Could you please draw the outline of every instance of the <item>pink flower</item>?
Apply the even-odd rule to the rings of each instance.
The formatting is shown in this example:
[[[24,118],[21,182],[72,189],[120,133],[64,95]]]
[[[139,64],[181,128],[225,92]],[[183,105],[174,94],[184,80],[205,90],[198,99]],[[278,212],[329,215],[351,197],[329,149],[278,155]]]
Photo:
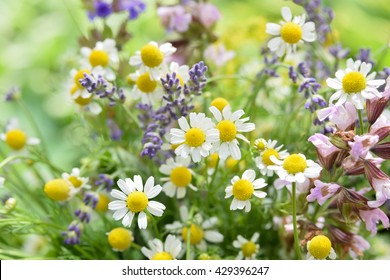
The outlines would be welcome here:
[[[369,201],[367,206],[374,207],[378,207],[384,204],[390,197],[390,179],[388,175],[387,175],[373,163],[369,161],[364,161],[365,172],[367,177],[370,184],[376,193],[376,201]]]
[[[357,135],[354,137],[354,141],[349,141],[348,143],[351,148],[350,153],[352,157],[356,160],[360,158],[364,159],[366,158],[368,153],[373,146],[378,143],[379,139],[378,135],[372,135],[366,134],[361,136]]]
[[[317,115],[320,121],[322,121],[329,117],[330,122],[334,123],[339,130],[344,130],[353,129],[357,118],[357,112],[355,107],[351,102],[346,102],[342,105],[331,105],[330,107],[324,108],[318,111]]]
[[[224,45],[222,44],[213,44],[208,46],[204,52],[204,56],[206,60],[212,61],[215,65],[219,67],[223,65],[229,61],[234,58],[235,54],[234,51],[228,51],[226,50]]]
[[[350,249],[349,250],[349,254],[353,259],[357,259],[358,257],[363,255],[363,251],[367,250],[371,247],[370,246],[369,242],[362,237],[362,236],[354,234],[352,238],[352,245]]]
[[[370,132],[371,135],[378,135],[379,137],[379,142],[386,138],[390,133],[390,120],[389,120],[385,117],[387,116],[381,115],[371,127]]]
[[[199,3],[196,8],[193,15],[197,17],[200,22],[204,27],[209,28],[217,21],[221,18],[221,15],[217,7],[210,3]]]
[[[385,213],[381,210],[379,208],[375,208],[371,210],[360,210],[359,212],[360,218],[364,221],[366,225],[366,229],[371,232],[371,236],[374,236],[377,232],[377,224],[380,220],[381,221],[384,227],[387,228],[389,227],[389,219]]]
[[[187,13],[183,6],[175,5],[177,6],[160,7],[156,10],[158,15],[161,19],[163,26],[169,31],[173,31],[175,30],[181,33],[187,31],[191,22],[192,22],[192,17],[190,13]]]
[[[326,200],[338,193],[340,186],[334,183],[326,183],[322,182],[319,180],[315,180],[314,182],[315,188],[310,189],[310,193],[307,197],[307,201],[312,202],[316,199],[320,205],[324,204]]]
[[[319,133],[317,133],[308,138],[308,141],[312,142],[316,147],[317,152],[319,160],[321,164],[326,170],[330,170],[334,164],[338,153],[340,149],[333,145],[330,141],[329,137]]]

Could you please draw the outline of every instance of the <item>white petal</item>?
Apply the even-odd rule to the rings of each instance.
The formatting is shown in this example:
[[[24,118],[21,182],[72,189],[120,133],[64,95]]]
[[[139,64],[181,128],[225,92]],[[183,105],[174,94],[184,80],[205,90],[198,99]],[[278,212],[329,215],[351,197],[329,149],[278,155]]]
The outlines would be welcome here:
[[[266,26],[266,33],[272,35],[276,35],[274,36],[280,35],[281,26],[279,24],[271,23],[267,23]]]
[[[332,88],[338,90],[342,89],[342,85],[340,81],[336,79],[330,78],[329,77],[326,81],[327,85]]]
[[[119,220],[123,218],[126,214],[128,211],[128,209],[127,208],[123,208],[123,209],[115,211],[113,215],[114,220],[118,221]]]
[[[286,22],[290,22],[292,19],[292,14],[290,8],[286,7],[282,7],[281,13],[283,18]]]
[[[186,188],[184,187],[178,187],[177,190],[177,198],[180,199],[184,198],[186,193]]]
[[[247,123],[243,124],[239,126],[237,126],[237,131],[240,132],[249,132],[255,130],[255,124],[253,123]]]
[[[229,151],[229,147],[227,143],[225,142],[223,142],[220,146],[218,154],[219,154],[219,156],[222,160],[226,160],[229,155],[230,155]]]
[[[134,181],[137,191],[138,191],[142,192],[143,190],[143,184],[142,177],[139,175],[135,175],[134,177]]]
[[[207,241],[215,243],[219,243],[223,241],[224,237],[222,234],[216,231],[206,231],[204,237]]]
[[[177,188],[170,182],[168,182],[164,185],[163,189],[165,193],[168,197],[174,197],[175,193]]]
[[[138,227],[141,229],[146,229],[147,227],[147,217],[145,213],[145,211],[144,213],[143,211],[139,213],[138,218]]]
[[[147,209],[152,215],[160,217],[163,213],[165,209],[165,205],[162,204],[162,203],[155,201],[149,201],[147,208]]]
[[[181,117],[178,121],[180,128],[186,132],[186,131],[190,129],[189,125],[186,119],[187,118]]]
[[[253,195],[259,198],[263,198],[267,196],[267,193],[266,193],[262,191],[254,191]]]
[[[229,151],[234,160],[240,160],[241,158],[241,152],[239,148],[237,143],[235,142],[230,142],[229,145]]]
[[[242,178],[243,179],[250,180],[248,181],[253,182],[255,179],[256,178],[256,174],[254,170],[250,169],[247,170],[243,173]]]
[[[111,210],[119,210],[124,208],[127,209],[126,207],[126,203],[127,202],[123,201],[115,200],[117,201],[113,201],[108,204],[108,208]]]
[[[40,139],[32,137],[29,137],[27,140],[27,144],[30,145],[36,145],[40,144]]]
[[[122,221],[122,223],[125,227],[129,227],[131,224],[135,214],[134,213],[129,211],[124,217]]]
[[[152,176],[150,176],[145,183],[144,190],[145,193],[149,198],[148,194],[150,190],[154,187],[154,177]]]
[[[131,191],[129,187],[124,180],[120,179],[119,179],[117,183],[117,184],[124,194],[128,195],[130,192]]]
[[[250,200],[246,200],[245,203],[245,212],[250,212],[251,208],[251,204]]]
[[[217,121],[218,122],[220,122],[222,120],[222,116],[221,112],[215,107],[213,106],[209,108],[209,109]]]
[[[158,185],[154,186],[154,187],[150,189],[148,193],[144,193],[147,195],[148,199],[152,199],[156,197],[162,190],[162,187],[159,185]]]
[[[272,38],[268,43],[269,44],[267,44],[271,51],[275,51],[278,50],[283,43],[283,40],[279,37],[274,37],[276,38]]]

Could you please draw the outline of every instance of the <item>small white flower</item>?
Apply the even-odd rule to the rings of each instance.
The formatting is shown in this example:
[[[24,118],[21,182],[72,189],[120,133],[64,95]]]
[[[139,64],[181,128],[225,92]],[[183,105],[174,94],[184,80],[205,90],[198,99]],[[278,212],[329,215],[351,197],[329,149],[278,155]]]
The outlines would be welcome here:
[[[129,62],[131,66],[141,67],[139,69],[141,73],[148,72],[151,74],[152,79],[156,80],[160,79],[161,71],[166,70],[166,65],[165,61],[167,57],[171,55],[177,50],[173,47],[171,43],[165,43],[160,46],[155,42],[153,41],[142,47],[140,51],[137,51],[135,55],[131,57]]]
[[[325,81],[329,87],[335,89],[336,91],[330,98],[329,103],[333,104],[334,100],[338,100],[336,105],[341,105],[348,101],[352,102],[357,109],[360,110],[364,109],[365,100],[377,97],[382,97],[377,88],[385,83],[385,79],[374,79],[376,74],[375,72],[368,74],[372,68],[372,64],[360,61],[360,59],[354,62],[351,58],[347,60],[347,68],[344,70],[338,70],[335,74],[336,78],[329,78]]]
[[[306,160],[306,157],[302,154],[292,154],[288,156],[282,161],[275,158],[275,156],[271,156],[271,159],[276,165],[268,167],[270,168],[276,171],[276,172],[280,178],[285,181],[290,182],[304,183],[307,178],[318,178],[322,169],[320,165],[311,160]]]
[[[234,210],[239,209],[241,210],[245,208],[245,212],[249,212],[251,209],[251,204],[250,199],[253,195],[259,198],[264,198],[268,194],[259,190],[267,185],[264,179],[260,178],[256,180],[256,174],[254,170],[248,169],[242,174],[242,178],[237,177],[239,176],[234,176],[231,182],[232,185],[228,186],[225,190],[225,198],[234,197],[230,206],[230,210]]]
[[[170,140],[171,144],[176,144],[180,145],[175,149],[175,154],[185,158],[191,155],[193,162],[200,162],[201,158],[208,156],[214,142],[218,141],[219,137],[219,131],[215,129],[211,119],[206,117],[204,113],[190,113],[189,115],[190,121],[190,125],[187,121],[185,117],[181,117],[178,121],[180,129],[174,128],[170,129],[171,138]]]
[[[315,27],[314,23],[310,21],[305,23],[305,15],[292,17],[291,9],[287,7],[283,7],[281,11],[282,16],[284,20],[279,23],[281,24],[269,23],[266,24],[266,33],[276,36],[268,42],[268,46],[272,52],[275,52],[277,56],[282,57],[286,52],[287,55],[296,51],[296,47],[298,43],[307,42],[313,42],[316,38]]]
[[[167,182],[163,186],[163,190],[167,196],[172,197],[176,196],[179,199],[183,198],[186,194],[187,187],[191,188],[192,190],[197,191],[197,188],[191,184],[193,172],[190,168],[188,168],[191,160],[190,157],[184,158],[180,157],[176,157],[176,160],[169,158],[166,163],[161,166],[159,170],[162,173],[170,177],[164,177],[160,180]]]
[[[251,260],[255,259],[260,247],[258,243],[257,245],[256,243],[260,235],[256,232],[257,233],[254,233],[250,240],[245,239],[242,235],[238,235],[236,240],[233,241],[233,246],[238,249],[240,249],[240,250],[236,258],[236,259],[240,260],[242,259]]]
[[[136,213],[138,213],[138,225],[140,229],[147,229],[147,217],[145,211],[146,209],[151,215],[161,217],[166,207],[160,202],[149,200],[154,198],[161,192],[162,188],[160,185],[154,185],[154,177],[150,176],[147,180],[144,187],[141,176],[135,175],[133,180],[129,178],[118,180],[117,184],[122,191],[112,189],[111,196],[118,199],[109,203],[108,208],[114,211],[113,218],[116,220],[122,220],[122,224],[126,227],[130,226]]]
[[[95,73],[95,69],[105,78],[109,81],[114,81],[116,77],[114,72],[111,68],[117,66],[119,62],[119,58],[115,40],[111,39],[107,39],[103,41],[98,41],[93,49],[86,47],[81,47],[81,53],[85,60],[84,64],[88,67],[92,67],[92,72]]]
[[[141,98],[142,103],[146,103],[151,104],[161,101],[164,93],[160,79],[154,80],[151,75],[150,72],[146,72],[142,73],[139,70],[134,73],[129,75],[130,79],[134,81],[134,85],[130,97],[136,100]]]
[[[259,157],[256,157],[255,160],[257,166],[260,170],[261,174],[264,176],[272,177],[274,173],[274,171],[271,166],[273,166],[276,164],[271,160],[271,156],[274,156],[276,159],[281,160],[285,159],[289,154],[286,150],[281,151],[283,145],[276,147],[277,141],[275,140],[269,140],[265,142],[265,143],[260,140],[262,139],[258,139],[257,145],[255,141],[256,146],[264,147]]]
[[[176,221],[171,224],[166,224],[166,229],[171,232],[178,234],[181,234],[181,239],[186,242],[189,234],[190,236],[190,244],[195,246],[198,250],[203,251],[207,251],[207,245],[206,241],[213,243],[219,243],[223,241],[224,236],[220,233],[213,229],[216,225],[218,221],[217,217],[212,217],[204,221],[202,217],[198,212],[191,220],[191,224],[188,226],[189,219],[189,215],[188,210],[186,206],[181,206],[179,211],[181,222]]]
[[[73,168],[71,173],[70,174],[66,173],[63,173],[62,176],[63,179],[68,182],[71,187],[70,194],[70,196],[72,196],[83,188],[89,189],[90,187],[91,186],[87,185],[89,178],[80,176],[80,169],[78,168]]]
[[[213,106],[209,108],[218,123],[217,123],[216,127],[219,131],[219,140],[213,144],[213,148],[212,151],[217,151],[221,159],[224,160],[230,155],[236,160],[241,159],[241,152],[238,146],[238,142],[237,138],[249,143],[248,139],[239,132],[249,132],[255,130],[255,125],[252,123],[246,123],[249,119],[249,117],[239,119],[245,114],[243,110],[238,110],[232,113],[231,109],[229,105],[228,105],[223,108],[222,113],[215,107]]]
[[[150,240],[148,243],[149,249],[145,247],[140,248],[142,252],[148,259],[153,260],[176,260],[176,258],[179,254],[182,248],[182,245],[180,240],[174,236],[169,234],[166,238],[164,245],[161,240],[157,239]]]
[[[4,141],[10,148],[16,151],[20,151],[21,150],[27,145],[37,145],[41,142],[38,138],[30,137],[22,130],[19,127],[18,120],[13,118],[14,119],[10,119],[5,127],[5,132],[1,134],[0,135],[0,139]]]

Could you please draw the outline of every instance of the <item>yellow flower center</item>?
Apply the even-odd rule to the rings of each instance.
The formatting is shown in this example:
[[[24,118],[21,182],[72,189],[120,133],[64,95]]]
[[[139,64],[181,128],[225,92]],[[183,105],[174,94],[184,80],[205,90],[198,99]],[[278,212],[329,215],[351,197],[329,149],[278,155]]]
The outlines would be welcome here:
[[[305,159],[301,156],[297,154],[293,154],[291,155],[290,155],[284,160],[283,167],[286,171],[291,174],[295,174],[301,172],[302,172],[306,169],[307,165],[307,163]]]
[[[219,97],[217,98],[216,98],[211,102],[211,106],[215,106],[218,110],[222,112],[222,110],[223,110],[225,106],[229,105],[229,103],[225,98]]]
[[[234,183],[233,186],[232,192],[234,197],[239,200],[248,200],[252,195],[254,191],[254,189],[253,184],[249,181],[245,179],[240,179]]]
[[[219,157],[217,153],[214,153],[210,155],[208,159],[208,164],[209,168],[215,168],[217,164],[218,159]]]
[[[237,165],[239,161],[234,159],[235,158],[230,157],[226,160],[225,165],[228,169],[231,169],[237,167]]]
[[[79,188],[83,183],[82,180],[81,180],[77,177],[72,175],[72,176],[69,177],[68,180],[75,188]]]
[[[287,23],[285,23],[281,28],[280,33],[281,37],[286,43],[291,44],[295,44],[299,42],[301,40],[302,36],[302,30],[301,26],[295,23],[289,22]]]
[[[181,166],[182,167],[177,167],[171,170],[170,178],[173,184],[177,187],[184,187],[188,186],[191,182],[192,178],[192,175],[190,171],[187,167]]]
[[[98,202],[97,203],[95,209],[100,212],[104,212],[108,210],[108,204],[110,201],[108,196],[103,194],[99,194]]]
[[[260,151],[262,151],[266,149],[267,147],[267,142],[263,139],[257,139],[255,142],[255,148]]]
[[[22,130],[18,129],[11,129],[13,130],[9,130],[5,135],[5,141],[11,148],[15,150],[19,150],[23,148],[25,145],[27,141],[27,137],[25,133]]]
[[[148,204],[148,199],[145,193],[144,192],[136,191],[134,192],[129,194],[127,198],[127,206],[130,211],[134,213],[137,213],[142,211],[145,210]]]
[[[223,142],[229,142],[235,139],[237,133],[237,129],[236,126],[232,121],[228,120],[222,120],[216,126],[220,133],[220,140]]]
[[[154,91],[156,89],[157,85],[157,81],[152,80],[149,73],[145,73],[141,75],[137,78],[136,84],[138,88],[138,89],[145,93],[150,93]]]
[[[353,71],[346,74],[345,75],[342,80],[342,86],[345,93],[350,94],[354,93],[358,93],[365,89],[366,87],[366,80],[362,73],[355,71]]]
[[[206,140],[206,136],[203,130],[199,129],[201,128],[191,128],[186,132],[185,137],[185,141],[188,146],[193,147],[198,147],[202,145],[205,141]]]
[[[143,62],[146,66],[151,67],[151,68],[159,66],[163,61],[164,57],[163,53],[159,50],[159,48],[153,45],[149,44],[144,46],[141,50],[141,58]]]
[[[317,259],[325,259],[330,253],[332,244],[328,237],[327,237],[323,235],[318,235],[311,239],[308,243],[307,249],[312,256]]]
[[[50,198],[56,201],[64,201],[69,198],[70,187],[68,182],[63,179],[55,179],[46,183],[44,187],[44,191],[47,195]]]
[[[250,241],[249,241],[245,243],[241,246],[242,253],[243,252],[244,257],[251,257],[255,252],[256,254],[256,244],[254,242]]]
[[[73,101],[82,106],[84,106],[88,104],[92,101],[93,97],[93,95],[89,95],[91,96],[87,98],[83,98],[81,95],[74,99],[75,100]],[[71,88],[71,94],[72,96],[78,91],[76,90],[81,90],[75,85]]]
[[[111,231],[108,235],[108,241],[111,247],[116,250],[121,251],[123,251],[129,248],[131,244],[133,239],[132,235],[130,231],[120,227],[119,227],[112,230]]]
[[[173,260],[173,258],[171,254],[167,252],[166,252],[162,251],[164,252],[159,252],[155,254],[152,258],[152,260]]]
[[[82,79],[86,78],[84,77],[84,73],[88,74],[88,75],[92,73],[90,71],[86,69],[81,69],[83,70],[80,70],[76,73],[74,77],[74,81],[78,88],[83,89],[85,88],[81,85],[81,84],[79,80]]]
[[[278,160],[279,159],[279,155],[277,151],[275,149],[271,148],[270,149],[266,149],[263,153],[262,158],[262,162],[266,165],[275,165],[275,164],[270,158],[271,156],[275,156]]]
[[[182,77],[182,76],[177,73],[176,72],[176,77],[179,81],[179,84],[182,86],[184,86],[184,81]]]
[[[204,232],[202,228],[197,225],[193,224],[191,224],[190,231],[190,244],[192,245],[200,243],[204,236]],[[182,237],[185,243],[187,241],[188,227],[184,227],[182,230]]]
[[[109,57],[107,53],[105,51],[101,50],[92,50],[92,51],[89,57],[89,61],[92,67],[100,66],[105,67],[108,65],[109,61]]]

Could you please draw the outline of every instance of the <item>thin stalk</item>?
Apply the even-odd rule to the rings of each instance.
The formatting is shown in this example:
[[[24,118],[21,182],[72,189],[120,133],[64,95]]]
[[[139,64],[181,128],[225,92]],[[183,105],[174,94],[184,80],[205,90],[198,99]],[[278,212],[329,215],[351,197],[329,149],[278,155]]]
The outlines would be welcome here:
[[[294,246],[296,254],[297,259],[300,260],[302,259],[301,251],[299,241],[299,239],[297,227],[297,222],[296,215],[297,217],[296,200],[296,182],[293,182],[292,185],[292,208],[293,224],[294,242]]]
[[[358,112],[359,121],[360,131],[360,135],[363,135],[364,134],[363,119],[362,114],[362,110],[357,110]]]

